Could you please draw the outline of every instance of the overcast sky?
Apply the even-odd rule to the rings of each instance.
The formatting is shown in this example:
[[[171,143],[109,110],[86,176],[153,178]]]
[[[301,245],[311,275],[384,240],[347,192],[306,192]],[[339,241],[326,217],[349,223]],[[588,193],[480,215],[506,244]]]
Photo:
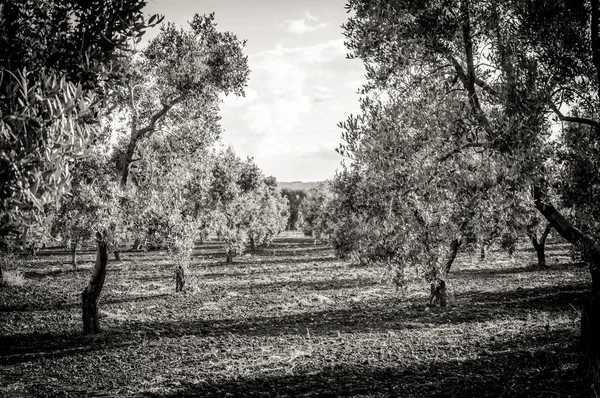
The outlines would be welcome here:
[[[185,26],[194,13],[205,14],[214,12],[219,29],[233,32],[241,39],[247,40],[246,51],[251,72],[245,98],[227,97],[221,107],[223,132],[222,139],[225,145],[231,144],[240,157],[252,156],[266,175],[274,175],[280,181],[315,181],[332,177],[342,158],[334,150],[340,141],[341,131],[336,124],[359,110],[357,90],[364,80],[364,69],[360,60],[347,60],[341,26],[346,20],[345,0],[148,0],[147,14],[160,13],[169,21]],[[151,38],[157,33],[149,30],[148,34]]]

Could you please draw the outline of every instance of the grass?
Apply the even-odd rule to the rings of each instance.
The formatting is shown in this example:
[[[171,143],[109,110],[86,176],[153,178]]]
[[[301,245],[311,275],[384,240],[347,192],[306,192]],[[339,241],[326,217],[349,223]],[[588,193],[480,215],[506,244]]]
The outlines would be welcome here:
[[[79,256],[82,267],[76,272],[55,266],[68,256],[55,250],[42,251],[23,271],[26,284],[0,289],[0,387],[6,396],[128,396],[135,397],[226,396],[269,396],[538,397],[594,397],[591,380],[577,373],[577,347],[579,312],[588,290],[589,276],[586,268],[571,265],[564,243],[554,242],[547,250],[549,270],[534,269],[535,253],[523,246],[512,259],[500,252],[488,252],[488,260],[480,262],[477,255],[460,255],[452,275],[453,305],[447,309],[427,309],[427,285],[413,282],[402,295],[382,279],[383,269],[355,267],[334,258],[331,249],[296,234],[284,233],[267,249],[237,258],[235,264],[226,264],[220,246],[212,242],[199,246],[194,253],[185,293],[175,294],[174,265],[163,252],[122,253],[123,261],[110,263],[100,306],[102,334],[91,337],[81,336],[80,292],[87,283],[94,254],[91,249]]]
[[[3,273],[3,282],[5,286],[24,286],[26,282],[26,280],[23,274],[23,272],[15,270],[8,270]]]

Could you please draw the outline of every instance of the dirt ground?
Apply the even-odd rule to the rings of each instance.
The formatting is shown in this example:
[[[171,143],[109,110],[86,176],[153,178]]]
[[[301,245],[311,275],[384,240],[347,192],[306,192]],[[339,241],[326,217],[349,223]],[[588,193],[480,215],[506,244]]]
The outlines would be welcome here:
[[[546,253],[550,270],[536,270],[534,249],[525,245],[512,257],[494,250],[481,262],[477,255],[461,254],[451,275],[452,305],[446,309],[427,309],[427,285],[413,282],[402,294],[387,282],[382,268],[357,267],[336,259],[330,248],[317,244],[297,233],[283,233],[267,249],[238,257],[233,264],[226,264],[222,246],[212,241],[195,249],[185,293],[175,293],[174,264],[164,252],[123,252],[121,262],[110,261],[100,305],[102,334],[91,337],[82,337],[80,293],[87,282],[94,257],[93,247],[79,256],[82,265],[77,272],[70,270],[68,253],[57,249],[43,250],[23,268],[20,282],[0,289],[0,389],[5,397],[53,396],[62,397],[112,396],[117,397],[251,396],[470,397],[595,397],[591,380],[577,374],[579,313],[590,283],[587,268],[571,264],[566,244],[552,241]]]

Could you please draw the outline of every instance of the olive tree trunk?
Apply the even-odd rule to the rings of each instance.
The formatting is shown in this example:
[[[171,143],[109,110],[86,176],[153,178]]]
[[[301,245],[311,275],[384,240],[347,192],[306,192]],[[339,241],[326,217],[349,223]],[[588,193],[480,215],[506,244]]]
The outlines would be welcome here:
[[[97,233],[97,252],[96,261],[88,286],[82,292],[82,308],[83,330],[84,334],[91,334],[99,333],[100,329],[99,322],[98,303],[105,279],[106,275],[106,268],[108,260],[107,237],[106,231],[104,234]]]
[[[141,244],[141,240],[138,236],[137,239],[136,237],[132,246],[132,250],[140,250]]]
[[[533,246],[537,253],[538,265],[539,268],[547,268],[545,253],[545,246],[546,240],[548,236],[552,229],[552,225],[549,223],[544,230],[538,241],[537,235],[534,231],[530,232],[530,238]]]
[[[71,255],[71,263],[74,270],[77,270],[77,262],[76,253],[77,245],[79,240],[77,239],[73,240],[70,245]]]
[[[448,300],[446,280],[454,262],[461,244],[461,240],[457,239],[452,239],[448,252],[440,269],[443,275],[439,275],[439,272],[436,270],[430,283],[430,288],[431,292],[430,295],[429,306],[439,305],[441,307],[446,307]]]
[[[175,270],[176,290],[176,292],[182,292],[185,284],[185,270],[183,266],[182,265],[178,265]]]
[[[458,251],[462,242],[458,238],[451,241],[450,247],[445,259],[442,269],[444,273],[444,278],[446,278],[449,273],[454,262],[457,256]]]
[[[591,294],[583,309],[581,319],[581,327],[580,346],[582,351],[595,367],[599,367],[600,354],[600,246],[594,239],[577,228],[570,222],[551,204],[543,191],[538,185],[533,188],[533,197],[535,206],[540,212],[560,235],[581,250],[584,260],[588,263],[590,270],[592,282]]]
[[[252,251],[254,251],[256,250],[256,246],[254,236],[254,234],[252,233],[249,234],[250,247]]]

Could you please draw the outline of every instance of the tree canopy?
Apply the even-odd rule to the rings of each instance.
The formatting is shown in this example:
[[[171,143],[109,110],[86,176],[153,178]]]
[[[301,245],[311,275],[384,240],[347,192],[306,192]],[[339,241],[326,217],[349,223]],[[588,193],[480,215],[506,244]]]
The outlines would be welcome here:
[[[568,187],[570,198],[577,197],[580,211],[588,190],[571,181],[580,179],[575,169],[587,163],[582,155],[574,164],[566,155],[559,162],[556,153],[568,153],[573,144],[563,130],[551,127],[554,120],[594,130],[585,143],[591,153],[598,138],[598,97],[600,69],[600,47],[598,43],[598,3],[594,1],[512,1],[499,3],[485,0],[375,1],[349,0],[347,7],[352,14],[344,26],[350,57],[361,57],[367,70],[368,82],[364,88],[361,114],[342,124],[344,142],[339,151],[351,157],[359,176],[368,172],[371,179],[381,169],[379,181],[394,181],[398,186],[386,189],[401,194],[402,212],[394,218],[424,228],[418,235],[426,237],[431,229],[445,225],[446,235],[465,234],[464,227],[481,229],[481,225],[469,226],[479,213],[487,220],[500,220],[510,228],[535,208],[557,232],[580,249],[591,266],[594,296],[600,294],[600,247],[590,228],[595,222],[588,222],[583,230],[576,225],[584,218],[567,219],[558,209],[557,187]],[[582,333],[585,349],[600,354],[600,346],[588,342],[586,337],[598,332],[600,309],[593,297],[583,314]],[[421,256],[431,252],[424,238],[419,244],[403,237],[401,248],[420,248]],[[593,217],[594,212],[588,206],[585,217]],[[554,167],[560,163],[564,174]]]

